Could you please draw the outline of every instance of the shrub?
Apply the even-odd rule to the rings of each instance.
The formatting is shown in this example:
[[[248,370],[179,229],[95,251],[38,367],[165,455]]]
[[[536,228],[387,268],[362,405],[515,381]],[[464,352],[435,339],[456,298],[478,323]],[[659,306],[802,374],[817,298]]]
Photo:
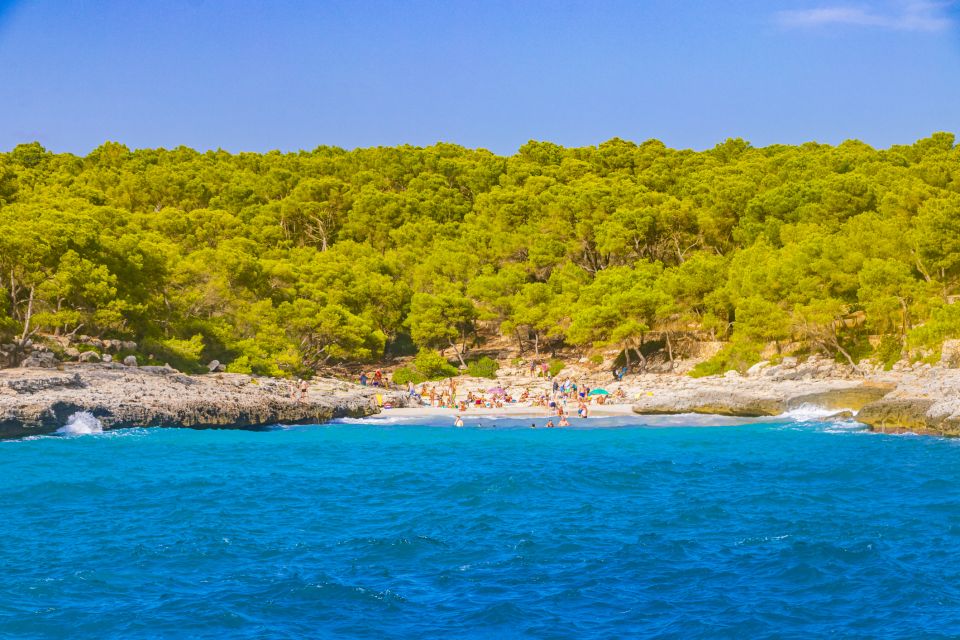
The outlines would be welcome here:
[[[743,339],[735,340],[727,344],[713,357],[696,365],[690,372],[690,376],[695,378],[721,374],[731,370],[736,370],[742,373],[752,365],[759,361],[761,348],[758,344]]]
[[[485,356],[468,363],[468,371],[469,375],[476,377],[488,378],[492,379],[496,377],[496,373],[499,367],[497,361]]]
[[[153,358],[146,358],[147,364],[168,364],[180,371],[188,373],[198,373],[205,370],[200,364],[200,360],[204,346],[203,335],[195,334],[190,340],[170,339],[159,341],[147,338],[141,343],[141,351],[148,354],[152,354]]]
[[[414,384],[419,384],[427,380],[414,368],[405,366],[395,370],[392,375],[392,382],[398,385],[407,385],[410,381]]]
[[[230,362],[225,369],[228,373],[252,374],[252,368],[249,356],[243,355]]]
[[[597,365],[601,365],[603,362],[603,356],[599,354],[595,354],[590,356],[589,360],[592,364]]]
[[[896,337],[892,335],[884,335],[874,353],[881,364],[882,362],[884,370],[888,371],[901,359],[903,346],[900,340]]]
[[[565,368],[565,364],[562,360],[554,359],[549,362],[549,372],[551,377],[555,377],[561,371]]]
[[[421,349],[414,359],[413,366],[422,377],[427,380],[437,380],[456,376],[459,373],[457,368],[450,364],[443,356],[436,352],[428,349]]]

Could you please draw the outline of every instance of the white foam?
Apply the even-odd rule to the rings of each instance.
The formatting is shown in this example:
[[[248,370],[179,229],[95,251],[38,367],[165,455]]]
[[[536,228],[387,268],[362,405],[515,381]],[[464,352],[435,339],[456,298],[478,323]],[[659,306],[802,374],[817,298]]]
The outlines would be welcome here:
[[[379,424],[389,424],[412,423],[417,422],[418,418],[410,416],[394,417],[383,417],[379,415],[362,418],[352,418],[348,417],[332,420],[330,424],[364,424],[368,425]],[[420,421],[425,418],[419,418]]]
[[[800,422],[820,420],[826,418],[836,415],[845,411],[855,414],[856,412],[851,409],[832,409],[810,404],[804,404],[789,410],[777,417]]]
[[[76,412],[68,418],[66,425],[57,430],[57,433],[68,435],[85,435],[103,433],[103,428],[102,423],[92,413],[83,411],[84,412]]]

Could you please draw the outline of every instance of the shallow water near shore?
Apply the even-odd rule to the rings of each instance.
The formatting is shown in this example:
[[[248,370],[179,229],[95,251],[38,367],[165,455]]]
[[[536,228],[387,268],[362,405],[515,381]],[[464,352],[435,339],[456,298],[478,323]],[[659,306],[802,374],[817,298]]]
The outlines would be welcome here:
[[[872,434],[852,422],[806,422],[789,418],[743,421],[702,417],[621,417],[590,421],[591,428],[529,429],[530,419],[467,419],[467,428],[451,429],[448,419],[402,420],[387,418],[259,432],[144,429],[0,442],[0,564],[0,637],[128,638],[465,637],[599,638],[604,637],[949,637],[960,627],[960,441]]]

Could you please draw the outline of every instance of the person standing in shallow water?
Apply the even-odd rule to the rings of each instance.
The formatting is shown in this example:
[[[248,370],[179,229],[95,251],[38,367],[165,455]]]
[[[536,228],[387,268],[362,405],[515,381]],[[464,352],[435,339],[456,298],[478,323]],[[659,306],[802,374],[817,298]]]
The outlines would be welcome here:
[[[462,416],[457,415],[454,424],[455,427],[463,427],[464,423],[461,417]]]

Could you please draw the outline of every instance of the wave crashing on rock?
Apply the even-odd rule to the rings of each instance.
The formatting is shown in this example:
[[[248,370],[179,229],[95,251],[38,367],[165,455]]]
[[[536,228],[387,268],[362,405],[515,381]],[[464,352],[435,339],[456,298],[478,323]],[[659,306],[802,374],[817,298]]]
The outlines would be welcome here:
[[[103,427],[101,421],[89,412],[84,411],[82,412],[76,412],[71,415],[64,426],[57,430],[57,433],[68,435],[85,435],[103,433]]]

